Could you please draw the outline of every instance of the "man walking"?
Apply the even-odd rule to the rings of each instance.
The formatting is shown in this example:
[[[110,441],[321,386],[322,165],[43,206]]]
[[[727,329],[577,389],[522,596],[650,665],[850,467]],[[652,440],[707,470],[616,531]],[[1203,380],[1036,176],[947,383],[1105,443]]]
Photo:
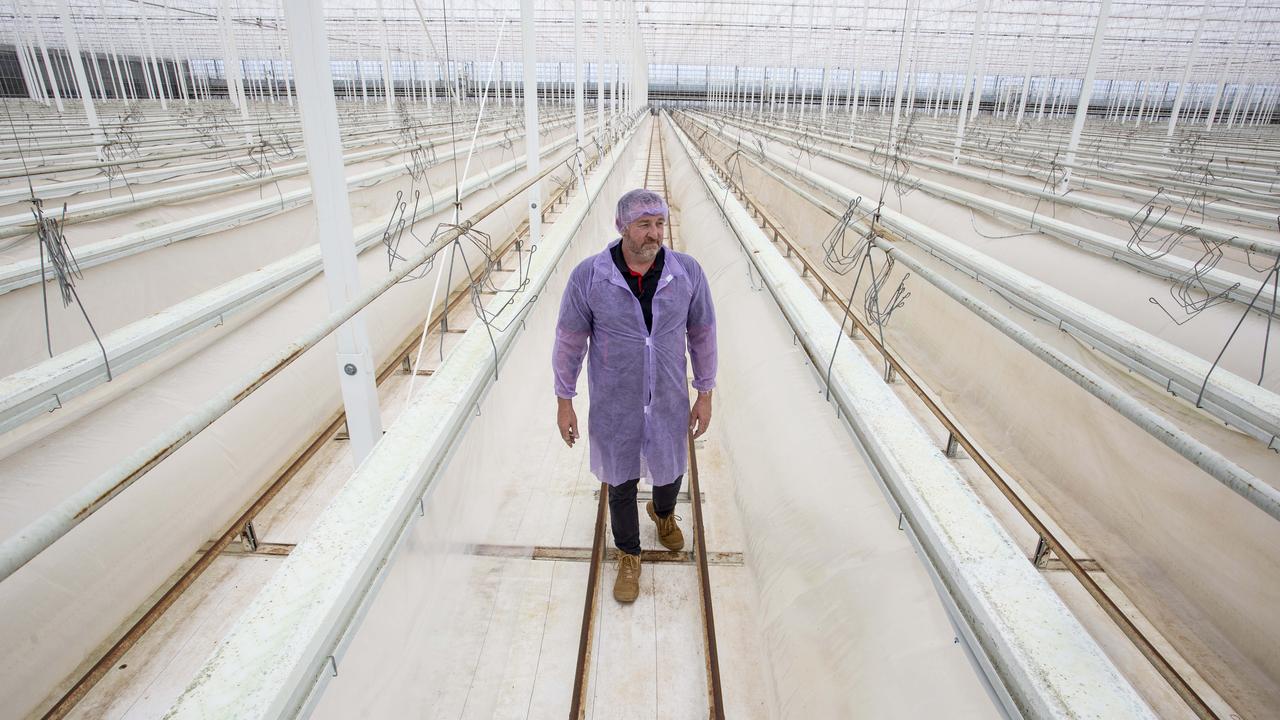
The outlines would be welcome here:
[[[709,425],[717,360],[714,310],[706,275],[693,257],[662,247],[668,210],[665,200],[651,190],[637,189],[624,194],[618,203],[614,222],[621,236],[601,252],[586,259],[572,271],[562,298],[552,360],[560,435],[571,448],[581,433],[572,400],[584,357],[588,355],[589,416],[589,447],[592,473],[607,485],[614,543],[622,553],[614,586],[615,599],[630,603],[638,597],[641,552],[636,495],[639,478],[645,478],[655,487],[646,511],[656,525],[660,542],[671,551],[683,548],[684,540],[673,513],[687,462],[687,432],[701,437]],[[690,409],[687,378],[686,345],[698,396]]]

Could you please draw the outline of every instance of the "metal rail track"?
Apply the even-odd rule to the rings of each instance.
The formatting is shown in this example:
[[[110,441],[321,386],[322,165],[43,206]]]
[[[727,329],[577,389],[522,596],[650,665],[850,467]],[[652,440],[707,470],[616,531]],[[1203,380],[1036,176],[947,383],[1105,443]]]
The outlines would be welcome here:
[[[693,437],[691,432],[687,436],[689,460],[688,476],[693,528],[693,554],[699,580],[700,598],[699,607],[703,622],[704,658],[707,687],[708,717],[714,720],[724,720],[725,716],[708,562],[696,450]],[[591,565],[588,576],[569,716],[570,720],[581,720],[585,718],[596,610],[601,592],[600,578],[604,557],[607,485],[601,482],[591,554]],[[647,154],[644,187],[654,190],[666,197],[667,182],[665,156],[662,146],[661,131],[662,117],[654,117]],[[668,247],[675,250],[676,226],[672,218],[668,230]],[[672,553],[671,561],[679,561],[679,554]]]

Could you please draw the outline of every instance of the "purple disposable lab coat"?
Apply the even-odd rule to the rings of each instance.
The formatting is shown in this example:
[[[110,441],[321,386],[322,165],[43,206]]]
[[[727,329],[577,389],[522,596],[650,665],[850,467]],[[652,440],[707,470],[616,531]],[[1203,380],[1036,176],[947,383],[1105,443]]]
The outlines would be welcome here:
[[[652,301],[652,332],[647,332],[639,301],[628,287],[607,249],[586,259],[572,271],[562,298],[552,361],[556,395],[561,398],[574,398],[584,356],[589,352],[588,373],[589,390],[588,439],[592,472],[602,481],[614,486],[639,476],[658,486],[669,484],[686,471],[690,405],[687,381],[686,342],[693,369],[693,388],[702,391],[713,389],[717,362],[714,308],[704,271],[692,257],[666,248],[663,271]]]

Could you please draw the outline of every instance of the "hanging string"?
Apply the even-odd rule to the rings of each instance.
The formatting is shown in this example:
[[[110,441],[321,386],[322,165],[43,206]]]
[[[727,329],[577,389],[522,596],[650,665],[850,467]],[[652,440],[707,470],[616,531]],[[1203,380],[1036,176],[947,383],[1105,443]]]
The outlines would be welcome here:
[[[114,378],[106,350],[75,288],[75,281],[83,278],[80,269],[63,231],[65,225],[66,207],[64,202],[61,216],[55,218],[44,213],[42,200],[36,196],[20,138],[10,112],[9,103],[5,103],[5,111],[28,186],[29,200],[35,222],[40,261],[40,281],[47,353],[51,359],[53,355],[48,304],[46,273],[50,272],[57,283],[64,308],[68,307],[74,299],[102,355],[108,383]],[[46,257],[50,267],[46,271]]]

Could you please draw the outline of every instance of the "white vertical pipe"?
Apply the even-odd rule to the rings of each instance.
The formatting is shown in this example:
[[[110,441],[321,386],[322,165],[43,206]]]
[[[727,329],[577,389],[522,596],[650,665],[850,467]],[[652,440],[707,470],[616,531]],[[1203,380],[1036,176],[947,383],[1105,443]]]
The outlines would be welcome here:
[[[98,54],[95,49],[90,40],[86,37],[85,42],[85,50],[91,59],[90,68],[93,72],[89,75],[94,79],[94,83],[98,90],[99,97],[105,101],[108,97],[107,90],[101,71]]]
[[[81,57],[78,37],[72,21],[68,0],[59,0],[58,6],[61,18],[66,51],[71,61],[75,80],[82,104],[97,147],[96,151],[100,160],[102,157],[102,147],[105,140],[101,127]]]
[[[1037,112],[1037,121],[1043,120],[1046,106],[1050,90],[1053,80],[1053,73],[1056,63],[1051,62],[1048,68],[1049,72],[1047,76],[1042,79],[1042,90]],[[1059,28],[1055,25],[1055,37],[1057,37],[1057,32]]]
[[[980,33],[978,59],[973,90],[973,96],[970,105],[969,121],[973,121],[978,116],[985,87],[985,73],[989,50],[987,39],[986,24],[979,29]]]
[[[35,45],[30,36],[20,31],[21,39],[21,46],[27,59],[28,69],[31,75],[38,99],[47,107],[51,100],[50,95],[44,83],[40,68],[40,60],[37,56]],[[19,11],[17,18],[19,25],[26,22]]]
[[[360,81],[361,90],[361,94],[363,105],[367,107],[368,103],[368,97],[367,86],[363,71],[363,60],[357,56],[356,63],[356,67],[357,75]]]
[[[849,80],[846,89],[844,108],[846,113],[853,113],[852,108],[857,104],[854,95],[856,69],[850,68]]]
[[[353,231],[323,13],[314,7],[312,0],[285,0],[285,11],[301,110],[300,115],[316,219],[316,229],[321,250],[328,301],[331,309],[343,307],[359,294],[359,278]],[[381,422],[375,380],[375,371],[364,319],[361,311],[336,330],[337,366],[354,464],[358,466],[381,436]]]
[[[109,60],[109,71],[112,69],[112,63],[114,63],[114,72],[108,73],[114,75],[117,91],[119,99],[127,99],[124,84],[124,75],[121,68],[121,63],[114,44],[112,33],[108,31],[106,33],[106,41]],[[98,5],[100,15],[105,19],[106,15],[105,0],[99,0]]]
[[[597,136],[602,143],[605,137],[604,96],[605,49],[604,26],[604,12],[602,8],[603,0],[597,0],[596,7],[597,64],[596,83]]]
[[[14,34],[14,45],[22,76],[28,92],[28,99],[42,101],[41,94],[36,83],[34,69],[30,66],[26,51],[26,44],[21,37],[22,33],[19,28],[20,18],[15,17],[15,22],[12,29]]]
[[[961,91],[961,104],[953,153],[953,164],[958,165],[964,136],[969,97],[969,85],[973,78],[975,66],[975,57],[986,4],[986,0],[977,0],[974,23],[968,55],[965,81]]]
[[[175,38],[177,32],[172,31],[167,33],[169,42],[169,51],[174,63],[175,73],[177,77],[178,87],[182,99],[184,104],[188,104],[188,91],[186,82],[182,70],[182,66],[178,56]],[[165,13],[165,18],[168,19],[170,11],[168,0],[164,1],[163,6]]]
[[[1170,114],[1166,136],[1171,138],[1174,132],[1180,108],[1185,95],[1185,89],[1190,77],[1193,65],[1195,61],[1201,37],[1209,7],[1209,0],[1206,0],[1202,8],[1184,70]]]
[[[902,45],[898,56],[897,69],[895,75],[895,94],[893,108],[893,114],[890,129],[890,148],[896,144],[897,131],[901,110],[901,104],[905,83],[902,77],[904,62],[909,62],[911,49],[910,45],[912,36],[913,16],[916,0],[907,0],[904,15]]]
[[[618,101],[618,89],[620,69],[620,62],[618,54],[618,37],[617,14],[615,10],[616,0],[609,0],[609,29],[611,40],[613,67],[613,71],[610,81],[609,113],[611,122],[616,122],[619,114]]]
[[[62,107],[60,94],[55,77],[52,72],[52,65],[47,53],[47,48],[41,40],[42,32],[33,12],[29,17],[24,17],[25,13],[21,0],[15,0],[15,7],[19,16],[26,22],[30,24],[32,30],[30,34],[27,45],[35,76],[46,105],[51,97],[56,102],[56,106],[62,113]],[[38,57],[36,50],[38,46],[41,51]]]
[[[1227,62],[1224,60],[1209,109],[1206,118],[1205,129],[1210,129],[1213,124],[1226,87],[1226,77],[1228,66]]]
[[[1104,38],[1112,0],[1101,0],[1087,66],[1076,108],[1074,121],[1064,160],[1065,171],[1060,190],[1064,193],[1068,188],[1082,130],[1086,119],[1099,57]]]
[[[280,20],[276,26],[278,50],[282,60],[282,73],[284,77],[286,98],[290,107],[294,106],[293,88],[290,77],[291,73],[289,65],[289,54],[286,48],[285,39],[285,35],[283,29],[283,7],[280,0],[277,0],[277,10],[280,16]]]
[[[249,118],[247,106],[247,99],[244,92],[243,75],[236,39],[231,27],[229,0],[218,0],[218,16],[224,52],[224,65],[228,94],[233,104],[238,107],[244,128],[245,145],[253,144],[249,128]],[[319,14],[323,23],[323,12]]]
[[[132,73],[132,61],[131,57],[121,52],[120,57],[124,70],[125,86],[127,90],[127,96],[134,100],[138,100],[141,97],[136,86],[136,80]],[[150,87],[149,82],[146,78],[144,72],[144,87],[150,94]],[[142,71],[141,59],[139,57],[139,67]]]
[[[1021,125],[1024,115],[1030,88],[1030,83],[1031,75],[1028,73],[1024,75],[1023,82],[1020,94],[1019,104],[1016,116],[1015,124]]]
[[[383,0],[376,0],[376,8],[380,25],[381,53],[383,71],[384,93],[386,97],[386,106],[388,111],[394,110],[395,102],[394,84],[390,57],[388,32]]]
[[[47,78],[53,94],[56,107],[59,113],[65,112],[61,93],[38,18],[32,13],[31,22],[35,30],[36,38],[40,47]],[[19,13],[23,12],[21,0],[14,0]]]
[[[162,74],[153,45],[151,36],[149,15],[143,13],[140,18],[147,54],[150,58],[152,71],[154,72],[155,86],[161,104],[161,108],[167,110],[167,90],[164,76]]]
[[[583,63],[582,0],[574,0],[574,102],[576,143],[580,147],[584,146],[585,140],[584,117],[584,88]]]
[[[540,141],[537,102],[537,56],[535,40],[536,36],[534,21],[534,0],[520,0],[522,35],[525,128],[526,169],[530,176],[536,176],[540,171]],[[540,240],[541,208],[541,182],[533,184],[527,192],[528,202],[528,239],[531,247],[536,247]]]

